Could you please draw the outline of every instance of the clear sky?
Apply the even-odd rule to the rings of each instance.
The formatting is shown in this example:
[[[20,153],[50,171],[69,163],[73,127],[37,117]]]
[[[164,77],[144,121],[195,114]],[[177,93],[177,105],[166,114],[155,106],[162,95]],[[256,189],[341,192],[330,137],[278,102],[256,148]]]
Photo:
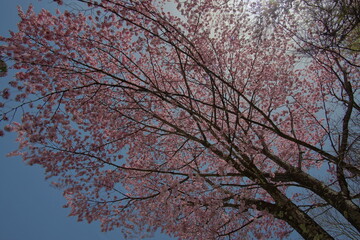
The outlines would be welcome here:
[[[8,136],[0,138],[0,240],[110,240],[121,240],[122,237],[119,231],[115,231],[107,233],[101,233],[99,224],[95,223],[91,224],[76,221],[76,217],[68,217],[69,209],[62,208],[65,202],[60,191],[51,187],[49,182],[44,180],[44,171],[39,167],[35,166],[29,167],[17,157],[8,158],[5,154],[16,148],[15,137]],[[18,21],[17,10],[17,5],[21,5],[25,10],[31,2],[37,11],[42,8],[51,9],[55,9],[57,6],[49,0],[0,0],[0,35],[7,36],[9,30],[16,31],[16,25]],[[7,77],[0,78],[0,89],[7,87],[7,83],[13,76],[15,72],[10,72]],[[171,240],[172,238],[161,234],[157,234],[151,239],[162,240]]]

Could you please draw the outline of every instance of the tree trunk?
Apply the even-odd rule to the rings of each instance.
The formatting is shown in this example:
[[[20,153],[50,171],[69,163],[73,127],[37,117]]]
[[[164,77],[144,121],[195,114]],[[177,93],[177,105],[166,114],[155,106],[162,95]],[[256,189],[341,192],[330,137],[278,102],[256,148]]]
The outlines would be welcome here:
[[[283,207],[284,209],[283,211],[281,210],[274,213],[274,216],[279,219],[281,219],[285,221],[292,227],[305,239],[318,240],[322,240],[333,239],[323,228],[310,217],[300,209],[293,203],[290,202]]]
[[[343,215],[345,219],[351,223],[360,233],[360,208],[350,200],[340,193],[338,193],[325,185],[325,184],[314,178],[305,173],[301,172],[302,173],[297,173],[292,175],[295,181],[299,183],[304,187],[314,192],[328,203]]]
[[[281,200],[282,203],[271,203],[260,200],[249,199],[245,200],[247,206],[251,207],[254,205],[256,205],[257,210],[266,212],[270,213],[273,217],[277,218],[286,222],[301,235],[304,239],[315,240],[330,240],[334,238],[326,232],[322,227],[309,216],[289,200],[284,200],[284,194]],[[239,205],[228,203],[223,204],[225,207],[238,208]]]
[[[319,240],[324,240],[333,239],[324,229],[307,214],[292,202],[283,194],[277,189],[273,187],[269,192],[272,196],[276,202],[273,206],[276,206],[272,209],[265,209],[272,213],[274,217],[285,221],[299,233],[304,239]]]

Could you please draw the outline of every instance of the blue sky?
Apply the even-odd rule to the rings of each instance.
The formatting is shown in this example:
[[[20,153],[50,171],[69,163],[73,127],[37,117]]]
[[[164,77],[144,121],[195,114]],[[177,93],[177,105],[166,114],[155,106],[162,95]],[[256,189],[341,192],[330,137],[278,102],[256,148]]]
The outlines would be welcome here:
[[[69,209],[62,208],[65,202],[60,191],[51,187],[49,182],[44,180],[44,172],[40,167],[28,166],[17,157],[7,158],[6,154],[16,148],[15,136],[0,137],[0,240],[62,240],[66,239],[71,240],[120,240],[122,237],[119,231],[115,231],[106,233],[102,233],[98,223],[89,224],[82,222],[77,222],[75,217],[68,217]],[[1,0],[0,7],[0,35],[4,36],[8,36],[8,30],[16,31],[16,25],[18,21],[17,10],[17,5],[21,5],[25,10],[31,2],[37,11],[42,8],[51,9],[55,9],[57,6],[49,0]],[[7,87],[7,82],[13,77],[14,73],[9,73],[7,77],[0,79],[1,88]],[[164,240],[174,239],[161,234],[157,234],[151,239]]]

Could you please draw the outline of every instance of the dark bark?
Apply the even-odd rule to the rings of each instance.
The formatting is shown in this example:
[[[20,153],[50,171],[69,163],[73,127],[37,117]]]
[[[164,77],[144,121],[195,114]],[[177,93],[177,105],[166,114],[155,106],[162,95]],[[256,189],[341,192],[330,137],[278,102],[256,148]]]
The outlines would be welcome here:
[[[300,234],[304,239],[319,240],[328,240],[333,239],[323,228],[304,212],[296,206],[296,205],[289,201],[281,205],[277,203],[274,204],[259,200],[245,200],[246,204],[251,206],[256,204],[257,210],[264,211],[268,212],[274,216],[275,218],[280,219],[286,222]],[[226,207],[237,208],[240,206],[233,204],[228,203],[223,205]]]
[[[320,181],[303,172],[299,172],[291,174],[291,178],[304,187],[314,192],[341,213],[344,217],[350,223],[360,232],[360,208],[344,195],[333,190]]]

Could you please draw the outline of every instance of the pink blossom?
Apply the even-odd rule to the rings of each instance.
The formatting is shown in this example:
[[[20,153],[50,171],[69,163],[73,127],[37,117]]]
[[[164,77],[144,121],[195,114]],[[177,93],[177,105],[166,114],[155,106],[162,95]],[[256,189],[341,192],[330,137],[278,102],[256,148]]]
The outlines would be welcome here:
[[[13,126],[9,124],[7,125],[5,125],[4,130],[8,132],[12,132],[13,130]]]
[[[5,88],[2,92],[2,97],[5,99],[9,99],[10,95],[10,90],[7,88]]]

